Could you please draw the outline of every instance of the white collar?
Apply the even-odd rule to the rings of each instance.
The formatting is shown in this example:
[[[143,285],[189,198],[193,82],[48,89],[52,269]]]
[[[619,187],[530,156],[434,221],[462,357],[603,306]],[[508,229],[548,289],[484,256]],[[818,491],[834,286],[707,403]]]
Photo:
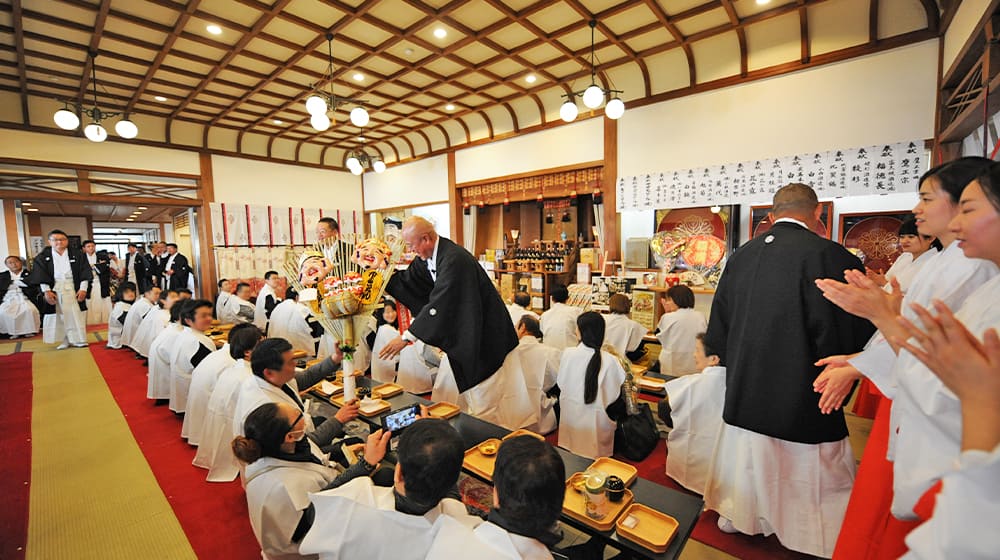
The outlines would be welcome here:
[[[803,222],[799,220],[793,218],[787,217],[783,217],[785,218],[780,218],[774,221],[774,224],[785,222],[788,223],[792,223],[800,226],[808,230],[810,230],[809,226],[808,226]]]
[[[438,253],[439,246],[440,240],[440,236],[437,236],[435,243],[434,250],[431,256],[426,262],[432,262],[436,265],[436,260]]]

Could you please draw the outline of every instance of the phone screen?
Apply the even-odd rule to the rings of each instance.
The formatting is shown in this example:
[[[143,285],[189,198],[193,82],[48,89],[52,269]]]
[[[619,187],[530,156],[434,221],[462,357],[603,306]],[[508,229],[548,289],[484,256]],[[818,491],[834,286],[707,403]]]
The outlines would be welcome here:
[[[411,424],[419,418],[420,411],[419,404],[418,404],[393,412],[384,416],[382,421],[383,427],[386,431],[391,431],[395,435],[399,434],[402,430]]]

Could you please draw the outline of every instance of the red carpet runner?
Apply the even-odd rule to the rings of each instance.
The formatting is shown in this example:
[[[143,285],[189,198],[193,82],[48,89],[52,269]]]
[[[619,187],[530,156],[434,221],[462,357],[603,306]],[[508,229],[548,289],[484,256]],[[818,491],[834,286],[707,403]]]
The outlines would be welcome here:
[[[227,484],[205,482],[206,471],[191,465],[196,450],[180,438],[182,420],[165,406],[155,406],[146,397],[147,379],[145,367],[128,350],[111,350],[99,343],[89,347],[136,440],[193,548],[199,558],[257,559],[261,557],[260,548],[250,526],[244,492],[238,480]]]
[[[0,496],[4,496],[4,507],[0,509],[0,559],[21,560],[25,557],[25,547],[27,541],[31,468],[31,418],[33,385],[30,353],[20,353],[0,357],[0,369],[5,388],[0,393],[0,458]]]

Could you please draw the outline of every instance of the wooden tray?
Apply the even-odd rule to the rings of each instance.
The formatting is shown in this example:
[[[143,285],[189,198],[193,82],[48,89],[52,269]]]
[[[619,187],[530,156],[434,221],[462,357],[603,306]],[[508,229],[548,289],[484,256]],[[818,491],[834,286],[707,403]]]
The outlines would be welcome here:
[[[392,383],[383,383],[372,388],[372,391],[376,391],[384,398],[395,396],[402,393],[404,390],[402,386]]]
[[[359,408],[359,415],[367,417],[372,417],[377,416],[391,409],[391,404],[387,401],[379,399],[381,400],[376,401],[382,404],[376,408],[371,409],[366,411],[364,408]]]
[[[632,492],[626,489],[622,500],[616,503],[609,500],[607,513],[602,519],[596,520],[587,516],[585,506],[585,498],[582,492],[576,491],[569,482],[567,482],[562,510],[564,514],[599,531],[609,531],[615,526],[615,522],[629,504],[633,503],[634,497]]]
[[[479,446],[489,441],[495,442],[499,448],[501,441],[497,438],[490,438],[473,447],[465,452],[465,457],[463,463],[463,468],[480,476],[492,482],[492,480],[497,454],[489,456],[483,455],[479,450]]]
[[[450,403],[441,402],[433,404],[428,407],[428,414],[435,418],[446,419],[452,418],[460,413],[459,407]]]
[[[529,430],[523,429],[518,429],[503,437],[502,439],[505,441],[512,438],[521,436],[525,435],[533,437],[542,441],[545,441],[544,437],[536,433]]]
[[[344,395],[342,389],[338,394],[330,399],[330,403],[335,406],[340,407],[344,407]]]
[[[678,527],[678,522],[675,518],[641,504],[633,502],[616,521],[616,530],[619,536],[634,542],[657,553],[665,552],[676,532]],[[630,516],[634,518],[639,522],[632,528],[625,527],[623,523]]]
[[[601,457],[594,461],[587,469],[595,469],[603,472],[607,475],[613,475],[617,476],[623,480],[626,486],[630,486],[637,476],[637,470],[635,467],[609,457]]]
[[[297,360],[307,357],[309,353],[303,350],[294,350],[292,354],[292,359]]]
[[[634,377],[635,384],[641,389],[656,391],[663,390],[666,380],[639,375]]]
[[[310,388],[309,391],[313,391],[318,393],[327,397],[331,397],[335,395],[343,393],[343,384],[338,382],[332,382],[324,380]],[[323,391],[322,386],[324,382],[332,384],[334,387],[333,391],[328,393],[328,392]]]

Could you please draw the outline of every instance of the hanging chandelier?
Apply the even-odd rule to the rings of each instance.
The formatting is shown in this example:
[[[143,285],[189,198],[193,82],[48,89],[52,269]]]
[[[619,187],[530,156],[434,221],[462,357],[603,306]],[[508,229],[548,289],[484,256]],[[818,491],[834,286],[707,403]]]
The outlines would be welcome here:
[[[364,145],[365,138],[362,130],[362,135],[358,138],[363,142],[361,146],[350,151],[345,162],[348,169],[355,175],[361,175],[366,169],[370,169],[377,173],[383,173],[386,169],[386,164],[377,156],[369,155],[366,151]]]
[[[332,123],[328,113],[335,112],[340,105],[349,104],[358,105],[350,111],[349,116],[351,123],[358,127],[363,127],[367,125],[370,119],[369,115],[363,106],[367,102],[360,100],[335,96],[333,92],[333,66],[332,47],[333,33],[327,33],[326,38],[328,42],[328,69],[322,80],[311,85],[312,91],[305,101],[306,108],[311,117],[310,122],[312,127],[317,131],[322,132],[328,129]],[[324,90],[322,85],[325,81],[329,90]]]
[[[96,62],[97,52],[92,51],[88,53],[91,60],[92,80],[93,107],[86,107],[81,103],[62,100],[64,107],[56,111],[53,117],[56,124],[59,128],[66,130],[76,130],[80,125],[80,115],[84,115],[90,118],[90,122],[84,128],[84,134],[86,138],[94,142],[104,142],[108,136],[108,132],[101,123],[105,120],[114,118],[123,114],[119,112],[110,112],[100,109],[98,102],[98,84],[96,72]],[[138,135],[138,128],[128,117],[126,112],[123,118],[115,124],[115,131],[121,138],[132,139]]]
[[[585,106],[590,109],[597,109],[604,103],[605,99],[610,98],[605,106],[605,115],[611,119],[619,119],[625,111],[625,105],[618,95],[623,94],[623,90],[605,89],[596,84],[595,47],[595,29],[597,24],[597,20],[591,20],[589,24],[591,31],[591,47],[590,51],[591,73],[591,83],[584,91],[574,91],[564,95],[568,100],[560,107],[560,117],[566,122],[573,122],[580,112],[575,100],[577,96],[581,96]]]

